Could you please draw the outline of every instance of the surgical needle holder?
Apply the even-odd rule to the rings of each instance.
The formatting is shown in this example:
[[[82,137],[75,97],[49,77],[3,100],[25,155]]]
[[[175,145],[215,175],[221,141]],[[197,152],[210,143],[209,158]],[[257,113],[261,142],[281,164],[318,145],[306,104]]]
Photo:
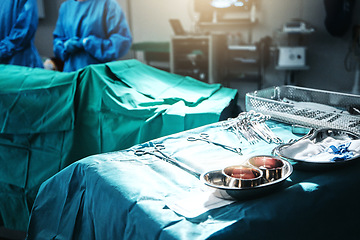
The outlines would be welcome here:
[[[162,151],[163,149],[164,151],[165,147],[163,144],[154,144],[151,150],[150,149],[148,150],[138,149],[134,151],[134,154],[139,157],[148,154],[154,156],[164,161],[174,165],[185,171],[198,178],[199,180],[201,175],[201,174],[197,172],[188,166],[184,164],[169,156]]]
[[[238,154],[242,155],[242,149],[240,148],[231,147],[220,143],[214,142],[210,140],[209,139],[209,135],[206,133],[201,133],[200,132],[199,137],[191,137],[191,136],[186,139],[189,141],[203,141],[214,145],[219,146],[227,150],[229,150]]]

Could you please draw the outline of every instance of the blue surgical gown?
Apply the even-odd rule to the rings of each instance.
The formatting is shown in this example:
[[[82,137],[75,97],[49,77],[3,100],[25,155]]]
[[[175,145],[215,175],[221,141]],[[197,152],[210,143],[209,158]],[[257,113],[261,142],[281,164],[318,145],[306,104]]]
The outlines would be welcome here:
[[[34,43],[34,39],[38,24],[37,0],[7,0],[5,1],[1,1],[0,14],[0,64],[8,64],[32,67],[42,67],[43,65],[40,57]]]
[[[64,61],[64,71],[68,72],[77,70],[91,64],[103,63],[119,59],[127,53],[131,46],[132,38],[125,15],[116,0],[89,0],[82,2],[71,0],[67,0],[60,7],[58,20],[53,34],[54,38],[54,55]],[[78,38],[84,45],[84,49],[72,54],[67,54],[64,47],[64,43],[70,38]]]

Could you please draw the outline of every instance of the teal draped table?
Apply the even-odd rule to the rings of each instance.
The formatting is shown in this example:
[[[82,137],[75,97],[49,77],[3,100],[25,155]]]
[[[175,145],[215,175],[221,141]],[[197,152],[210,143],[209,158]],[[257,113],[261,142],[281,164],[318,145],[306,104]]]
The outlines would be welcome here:
[[[359,217],[360,212],[359,179],[360,164],[356,162],[346,167],[323,171],[301,171],[295,168],[294,172],[284,183],[279,190],[253,199],[237,201],[222,207],[213,209],[193,217],[187,217],[172,210],[168,203],[169,199],[181,199],[187,196],[195,195],[203,191],[205,186],[196,177],[169,163],[148,155],[140,157],[135,156],[134,151],[159,143],[165,146],[164,152],[199,172],[222,168],[236,162],[240,163],[251,156],[261,154],[269,155],[276,145],[261,142],[251,145],[244,141],[240,142],[233,132],[223,130],[219,123],[214,123],[205,126],[160,138],[120,151],[90,156],[71,165],[51,178],[42,185],[35,201],[30,220],[27,239],[167,239],[287,239],[360,239]],[[212,140],[236,147],[242,147],[243,156],[202,141],[190,142],[186,137],[195,136],[205,131]],[[275,134],[285,141],[299,138],[291,132],[291,126],[269,120],[268,124]]]
[[[32,204],[41,183],[68,165],[89,155],[125,149],[152,139],[194,128],[221,120],[234,115],[237,111],[237,90],[225,88],[218,84],[210,85],[188,77],[181,76],[158,70],[134,60],[127,60],[89,66],[76,72],[66,73],[8,65],[0,65],[0,225],[10,229],[26,231]]]

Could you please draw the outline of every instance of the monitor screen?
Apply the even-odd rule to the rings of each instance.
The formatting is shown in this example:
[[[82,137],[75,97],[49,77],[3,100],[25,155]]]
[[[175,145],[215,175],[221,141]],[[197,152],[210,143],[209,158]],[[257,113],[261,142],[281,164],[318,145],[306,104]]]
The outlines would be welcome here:
[[[200,22],[209,22],[213,21],[214,17],[214,13],[216,13],[217,21],[231,21],[235,19],[234,15],[240,15],[236,13],[250,12],[251,7],[255,0],[194,0],[194,10],[200,14]],[[229,18],[226,16],[232,16]]]
[[[212,12],[213,11],[221,11],[225,12],[232,11],[249,11],[253,2],[253,0],[194,0],[194,10],[197,12],[203,12],[208,11]]]

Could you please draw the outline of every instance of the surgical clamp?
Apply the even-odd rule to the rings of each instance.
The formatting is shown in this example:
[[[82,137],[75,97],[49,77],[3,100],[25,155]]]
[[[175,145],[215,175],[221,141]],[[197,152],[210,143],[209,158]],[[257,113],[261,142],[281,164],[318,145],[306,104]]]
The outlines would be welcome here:
[[[199,180],[201,175],[201,174],[197,172],[188,166],[170,157],[161,150],[164,150],[165,148],[166,147],[162,144],[154,144],[153,148],[152,150],[148,150],[138,149],[134,151],[134,154],[139,157],[147,154],[152,155],[164,161],[174,165],[185,171],[198,178]],[[160,154],[155,154],[158,153]]]
[[[210,144],[215,144],[213,145],[219,146],[227,150],[229,150],[238,154],[242,155],[242,149],[240,148],[231,147],[220,143],[214,142],[210,140],[209,139],[209,135],[206,133],[201,133],[200,132],[199,137],[191,137],[191,136],[186,139],[189,141],[202,141],[206,142]]]

